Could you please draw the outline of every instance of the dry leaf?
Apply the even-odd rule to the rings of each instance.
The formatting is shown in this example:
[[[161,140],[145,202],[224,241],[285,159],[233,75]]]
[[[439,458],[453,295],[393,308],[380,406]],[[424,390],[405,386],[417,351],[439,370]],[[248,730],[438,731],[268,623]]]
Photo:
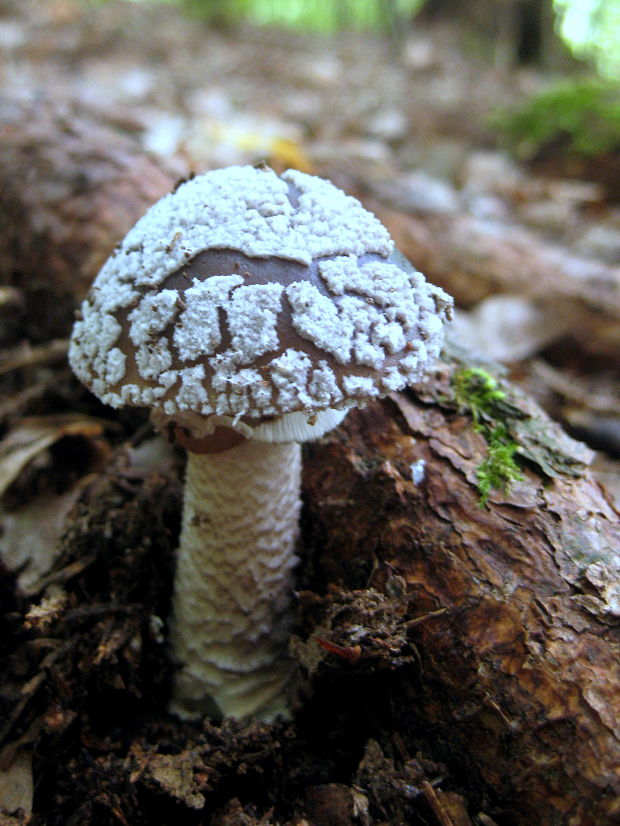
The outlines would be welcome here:
[[[53,416],[24,418],[6,437],[0,444],[0,496],[4,494],[9,487],[30,462],[60,439],[69,436],[81,436],[85,438],[93,438],[102,434],[104,430],[104,422],[81,415],[59,414]]]
[[[9,767],[0,771],[0,809],[9,814],[15,813],[20,809],[28,815],[32,812],[33,790],[32,763],[32,753],[28,750],[22,750],[17,755]]]
[[[26,592],[30,591],[51,569],[59,553],[58,540],[65,525],[67,516],[79,497],[83,488],[83,484],[77,484],[60,495],[54,496],[50,495],[37,497],[20,508],[9,513],[0,513],[2,521],[2,532],[0,536],[0,556],[8,569],[19,573],[17,578],[20,589]]]

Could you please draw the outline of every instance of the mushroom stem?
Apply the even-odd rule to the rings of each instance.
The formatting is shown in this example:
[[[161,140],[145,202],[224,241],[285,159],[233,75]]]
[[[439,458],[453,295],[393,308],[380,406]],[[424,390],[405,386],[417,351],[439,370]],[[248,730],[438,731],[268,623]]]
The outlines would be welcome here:
[[[299,443],[271,443],[248,440],[222,453],[198,454],[188,452],[183,518],[174,590],[171,635],[172,657],[180,666],[175,678],[171,710],[185,719],[210,714],[242,718],[252,715],[267,721],[287,712],[285,689],[291,671],[285,652],[292,618],[291,604],[300,501],[301,451]]]

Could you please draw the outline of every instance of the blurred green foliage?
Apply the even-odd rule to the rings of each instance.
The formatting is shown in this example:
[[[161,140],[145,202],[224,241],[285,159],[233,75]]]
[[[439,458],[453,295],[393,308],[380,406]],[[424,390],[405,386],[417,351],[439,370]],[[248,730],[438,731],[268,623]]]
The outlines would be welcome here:
[[[423,0],[181,0],[181,4],[189,11],[209,23],[227,25],[243,20],[265,25],[284,25],[326,33],[344,29],[388,29],[393,26],[395,17],[402,19],[410,18],[422,4]]]
[[[177,5],[210,25],[228,27],[243,21],[260,25],[279,25],[326,34],[344,30],[363,30],[388,31],[393,36],[402,34],[408,24],[425,4],[430,4],[433,0],[133,0],[133,2],[148,2]],[[557,33],[577,55],[588,60],[603,75],[620,78],[620,0],[543,0],[554,19]],[[450,5],[467,7],[469,0],[434,0],[450,12]],[[85,5],[98,5],[111,0],[80,0]],[[501,14],[507,19],[514,11],[508,2]],[[490,14],[496,0],[486,0]],[[523,0],[512,0],[518,6]],[[460,9],[461,20],[466,18]]]
[[[602,75],[620,78],[620,0],[554,0],[554,4],[559,16],[559,30],[561,35],[577,55],[584,57],[591,61]]]
[[[518,108],[495,113],[491,121],[504,137],[509,147],[520,159],[529,160],[546,147],[556,144],[562,147],[564,152],[584,157],[593,157],[607,152],[620,150],[620,89],[617,83],[598,78],[577,78],[555,84],[539,92]]]

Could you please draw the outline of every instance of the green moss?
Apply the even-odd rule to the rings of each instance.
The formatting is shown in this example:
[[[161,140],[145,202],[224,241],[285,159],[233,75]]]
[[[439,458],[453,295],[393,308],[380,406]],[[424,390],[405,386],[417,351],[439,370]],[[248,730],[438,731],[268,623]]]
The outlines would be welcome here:
[[[460,409],[468,411],[477,424],[484,416],[493,416],[499,403],[506,398],[505,392],[500,388],[497,380],[490,374],[481,368],[469,367],[458,370],[453,379],[452,383],[455,399]]]
[[[587,79],[579,78],[555,84],[539,92],[517,109],[498,112],[493,116],[492,123],[505,137],[510,148],[521,158],[530,159],[546,146],[560,142],[569,153],[585,157],[591,157],[620,149],[620,91],[617,84],[598,78]]]
[[[488,456],[479,466],[477,470],[478,490],[480,494],[480,505],[485,506],[492,491],[498,489],[508,491],[512,482],[523,479],[516,458],[519,448],[518,444],[509,436],[506,426],[498,425],[486,434],[488,446]]]
[[[506,393],[501,388],[496,378],[483,369],[475,367],[461,368],[454,376],[452,384],[455,400],[460,410],[472,416],[475,428],[487,441],[488,455],[478,467],[476,475],[481,507],[486,505],[491,491],[499,489],[507,492],[512,482],[523,479],[516,458],[520,447],[511,436],[506,421],[511,411],[506,401]]]

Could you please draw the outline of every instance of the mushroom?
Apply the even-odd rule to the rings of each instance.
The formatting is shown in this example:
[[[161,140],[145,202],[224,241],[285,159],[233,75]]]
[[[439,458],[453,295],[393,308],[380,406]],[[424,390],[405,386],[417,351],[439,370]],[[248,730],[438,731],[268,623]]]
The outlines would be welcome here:
[[[300,507],[301,442],[319,437],[339,423],[351,407],[361,406],[420,378],[441,347],[443,321],[451,315],[452,301],[441,289],[431,285],[395,250],[386,228],[358,202],[325,180],[290,169],[279,177],[267,167],[230,167],[194,177],[160,200],[140,219],[104,265],[82,307],[72,335],[69,360],[79,379],[109,406],[150,406],[154,424],[187,450],[184,508],[174,589],[170,636],[171,654],[177,665],[171,709],[185,719],[214,714],[271,719],[287,712],[287,687],[291,669],[286,654],[292,613],[293,573]]]

